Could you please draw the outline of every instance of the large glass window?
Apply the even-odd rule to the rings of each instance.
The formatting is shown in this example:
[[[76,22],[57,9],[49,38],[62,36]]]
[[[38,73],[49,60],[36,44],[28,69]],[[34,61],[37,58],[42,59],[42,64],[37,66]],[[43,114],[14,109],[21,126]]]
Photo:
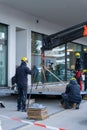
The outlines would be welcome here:
[[[8,28],[6,25],[0,24],[0,86],[6,86],[7,84],[7,39],[8,35],[7,37],[8,32],[7,34]]]
[[[75,69],[75,65],[76,61],[75,53],[78,52],[80,53],[81,58],[83,61],[82,67],[85,69],[87,69],[87,63],[85,59],[87,59],[87,46],[82,45],[75,43],[70,42],[52,49],[52,50],[45,51],[44,53],[45,57],[44,62],[45,67],[44,71],[42,71],[41,60],[41,51],[42,43],[44,35],[42,34],[37,33],[33,32],[32,33],[32,66],[36,65],[36,66],[38,70],[38,72],[35,77],[32,78],[33,82],[43,82],[43,78],[44,78],[44,82],[48,83],[51,82],[59,82],[60,80],[65,81],[71,80],[70,79],[71,77],[75,75],[75,73],[73,73]]]
[[[75,66],[76,60],[75,53],[78,52],[81,54],[82,53],[81,49],[81,45],[72,43],[67,43],[67,72],[66,70],[67,74],[67,80],[71,79],[69,78],[73,76],[73,70],[75,70]]]
[[[87,57],[87,46],[83,46],[83,69],[87,69],[87,59],[86,61]]]
[[[32,76],[32,82],[36,83],[37,82],[41,82],[42,78],[41,80],[41,50],[43,38],[43,35],[35,32],[32,32],[31,35],[32,42],[31,46],[32,54],[32,64],[31,62],[32,67],[36,66],[37,70],[36,76],[35,74],[33,78]]]
[[[38,33],[32,32],[31,36],[32,38],[32,44],[31,49],[32,47],[31,51],[32,49],[32,66],[35,65],[40,69],[39,66],[40,68],[41,62],[41,50],[43,38],[43,35],[42,35]]]
[[[45,57],[44,62],[45,68],[46,69],[42,70],[41,61],[41,51],[42,43],[44,35],[42,34],[37,33],[33,32],[32,33],[31,35],[32,39],[32,68],[35,65],[36,66],[38,71],[36,75],[35,74],[33,78],[32,76],[32,80],[35,84],[35,82],[57,82],[61,80],[65,80],[65,45],[62,45],[53,49],[49,51],[45,51],[44,54],[45,52]]]
[[[49,51],[45,51],[45,63],[47,67],[53,74],[49,73],[51,72],[46,71],[46,76],[47,82],[57,82],[61,80],[65,80],[65,44],[60,46],[59,46]]]

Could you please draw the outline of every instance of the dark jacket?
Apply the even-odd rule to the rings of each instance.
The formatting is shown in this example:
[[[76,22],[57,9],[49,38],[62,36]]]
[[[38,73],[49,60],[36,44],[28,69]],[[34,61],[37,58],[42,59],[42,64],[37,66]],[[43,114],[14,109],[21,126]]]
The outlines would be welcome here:
[[[15,85],[16,81],[16,79],[14,75],[11,79],[11,82],[12,86]]]
[[[78,59],[77,57],[75,65],[75,70],[78,71],[82,70],[82,61],[79,57]]]
[[[81,97],[80,91],[80,87],[77,82],[76,80],[71,80],[69,84],[67,85],[65,93],[68,94],[69,101],[76,103],[80,103],[82,98]]]
[[[87,88],[87,72],[85,72],[84,75],[85,75],[84,86],[84,90],[86,90]]]
[[[85,80],[87,83],[87,72],[83,73],[85,74]]]
[[[16,78],[16,83],[22,86],[27,86],[28,84],[28,74],[30,74],[31,76],[32,72],[29,68],[28,68],[26,63],[24,62],[23,61],[19,67],[17,67],[15,76]]]

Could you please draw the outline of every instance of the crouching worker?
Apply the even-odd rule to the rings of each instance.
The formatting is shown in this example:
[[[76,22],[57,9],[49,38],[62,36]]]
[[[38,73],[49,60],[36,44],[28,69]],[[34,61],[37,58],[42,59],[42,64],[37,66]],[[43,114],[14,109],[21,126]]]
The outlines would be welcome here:
[[[61,104],[64,104],[64,108],[66,109],[70,109],[71,107],[70,103],[71,104],[75,103],[76,104],[75,109],[79,109],[79,106],[81,102],[82,97],[81,96],[80,91],[80,87],[75,78],[71,78],[69,83],[66,87],[65,93],[62,93],[62,97]]]

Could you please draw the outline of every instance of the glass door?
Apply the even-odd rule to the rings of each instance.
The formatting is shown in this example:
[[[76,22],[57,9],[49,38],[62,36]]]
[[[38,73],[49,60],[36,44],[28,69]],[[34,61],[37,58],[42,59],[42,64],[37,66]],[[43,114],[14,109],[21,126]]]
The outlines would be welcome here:
[[[0,87],[5,86],[7,86],[7,26],[6,25],[2,25],[1,23],[0,28]]]

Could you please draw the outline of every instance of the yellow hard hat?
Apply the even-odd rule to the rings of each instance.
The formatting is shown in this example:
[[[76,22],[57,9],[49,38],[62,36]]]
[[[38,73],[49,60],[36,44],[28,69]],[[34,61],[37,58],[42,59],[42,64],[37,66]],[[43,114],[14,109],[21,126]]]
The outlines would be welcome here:
[[[75,80],[77,79],[73,77],[71,78],[69,79],[71,80]]]
[[[84,68],[83,73],[87,72],[86,68],[85,70]]]
[[[80,55],[80,53],[78,52],[74,54],[76,55],[74,56],[79,57]]]
[[[26,62],[28,62],[28,59],[26,57],[22,57],[21,60],[21,61]]]

